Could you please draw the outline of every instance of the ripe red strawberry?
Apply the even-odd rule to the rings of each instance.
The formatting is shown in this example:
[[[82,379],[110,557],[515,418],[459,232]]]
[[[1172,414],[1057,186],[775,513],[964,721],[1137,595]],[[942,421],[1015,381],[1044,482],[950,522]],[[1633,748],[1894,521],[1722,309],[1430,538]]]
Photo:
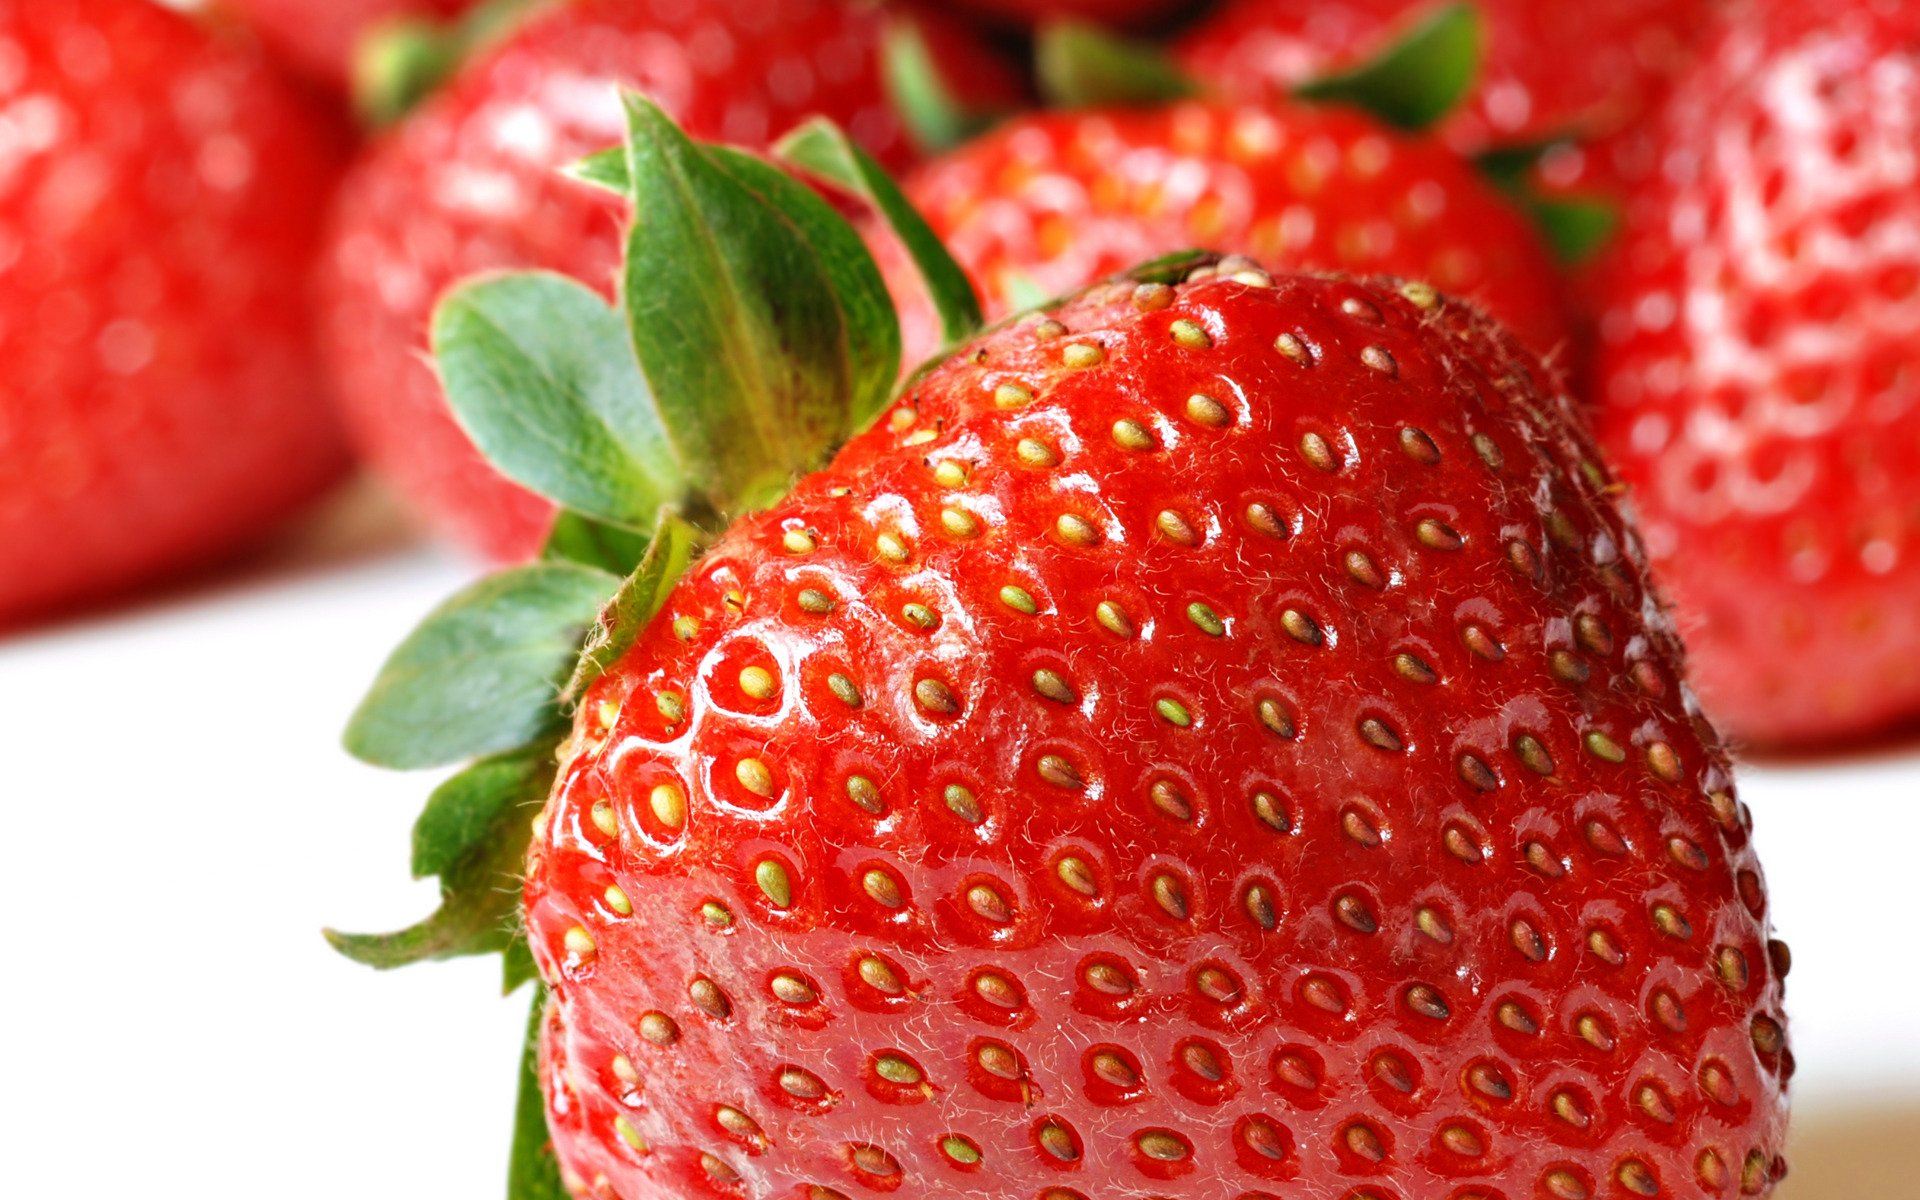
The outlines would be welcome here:
[[[39,0],[0,6],[6,99],[0,107],[0,434],[0,624],[86,599],[219,555],[256,536],[337,477],[347,464],[343,441],[316,384],[304,286],[319,237],[320,211],[338,170],[341,138],[332,125],[250,53],[142,0]]]
[[[1681,615],[1708,708],[1737,734],[1760,742],[1796,744],[1863,734],[1920,714],[1920,382],[1911,363],[1920,316],[1920,188],[1910,164],[1920,121],[1920,10],[1862,2],[1812,8],[1783,3],[1748,6],[1727,19],[1701,69],[1678,89],[1657,128],[1663,176],[1633,207],[1608,285],[1595,396],[1600,426],[1645,519],[1649,546]]]
[[[364,39],[386,23],[405,18],[453,18],[478,5],[482,0],[224,0],[225,5],[247,20],[276,53],[301,70],[322,81],[342,88],[349,82],[353,65]]]
[[[455,411],[501,469],[570,508],[539,562],[494,575],[445,604],[394,653],[347,731],[354,753],[392,767],[481,759],[437,790],[415,831],[415,871],[442,876],[442,909],[403,933],[335,942],[375,966],[506,949],[509,981],[540,971],[513,1172],[586,1197],[824,1199],[879,1193],[992,1200],[1318,1196],[1407,1200],[1763,1195],[1783,1172],[1785,947],[1768,939],[1765,890],[1723,752],[1685,689],[1677,645],[1571,404],[1539,361],[1478,311],[1419,283],[1271,274],[1245,258],[1164,260],[971,338],[889,400],[899,359],[881,278],[826,202],[758,158],[693,144],[639,100],[625,148],[583,169],[633,202],[618,308],[552,275],[504,276],[463,285],[436,312],[433,342]],[[964,277],[869,159],[812,125],[775,154],[865,194],[915,252],[955,333],[976,325]],[[523,915],[499,886],[524,863]]]
[[[644,89],[695,132],[746,145],[763,145],[812,113],[829,114],[887,162],[901,164],[913,155],[881,83],[880,41],[886,17],[874,8],[832,0],[796,0],[771,6],[757,0],[689,5],[661,0],[582,0],[549,13],[461,72],[442,93],[404,122],[352,174],[340,202],[323,287],[330,370],[359,450],[444,531],[498,559],[524,555],[537,545],[551,518],[551,505],[508,483],[479,459],[451,419],[423,352],[428,314],[446,286],[475,272],[518,266],[545,267],[605,288],[617,258],[617,202],[593,188],[559,177],[560,168],[621,134],[616,82]],[[942,55],[958,55],[968,77],[985,90],[1013,84],[995,76],[993,61],[922,16],[922,26]]]
[[[1529,146],[1571,137],[1576,144],[1604,138],[1633,124],[1682,67],[1713,6],[1712,0],[1609,0],[1605,3],[1569,4],[1538,0],[1474,0],[1487,25],[1487,63],[1471,102],[1445,126],[1450,143],[1472,154],[1496,146]],[[1441,7],[1441,0],[1322,0],[1309,4],[1256,0],[1229,0],[1179,42],[1178,55],[1195,77],[1233,97],[1261,97],[1374,55],[1381,46]],[[1579,171],[1590,185],[1612,190],[1606,155],[1592,162],[1561,162],[1561,176]]]
[[[986,337],[916,383],[885,418],[769,511],[737,523],[693,569],[631,649],[587,694],[528,865],[528,937],[556,999],[545,1037],[555,1149],[582,1196],[1110,1196],[1705,1196],[1765,1193],[1778,1171],[1786,1059],[1762,887],[1722,750],[1685,704],[1679,658],[1591,452],[1539,365],[1474,312],[1423,287],[1279,276],[1230,261],[1175,285],[1108,284]]]
[[[991,317],[1017,310],[1036,296],[1053,296],[1157,254],[1198,246],[1243,253],[1286,267],[1421,277],[1484,305],[1540,353],[1553,354],[1565,340],[1552,262],[1525,218],[1468,164],[1432,142],[1393,132],[1357,110],[1284,104],[1185,102],[1157,109],[1030,114],[923,166],[907,179],[906,191],[981,289]],[[938,348],[937,322],[917,290],[908,262],[881,239],[879,249],[901,308],[910,363]]]

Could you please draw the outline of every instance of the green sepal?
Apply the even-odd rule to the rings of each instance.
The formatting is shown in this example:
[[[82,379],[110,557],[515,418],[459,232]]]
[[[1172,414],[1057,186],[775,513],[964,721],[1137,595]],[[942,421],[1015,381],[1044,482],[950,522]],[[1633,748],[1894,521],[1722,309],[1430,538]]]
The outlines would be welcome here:
[[[1365,110],[1386,123],[1409,131],[1427,128],[1452,111],[1470,91],[1478,78],[1484,49],[1484,25],[1476,9],[1469,3],[1454,3],[1437,11],[1372,60],[1344,71],[1296,86],[1292,91],[1297,98],[1319,102],[1351,104]]]
[[[775,147],[775,157],[859,197],[882,218],[913,260],[941,322],[944,345],[951,347],[971,338],[985,323],[980,302],[968,277],[927,222],[883,168],[832,122],[818,117],[789,132]]]
[[[1004,112],[970,109],[955,93],[942,72],[918,22],[910,15],[892,12],[882,39],[882,82],[894,111],[899,115],[916,150],[928,156],[951,150],[983,132],[1005,116]]]
[[[892,387],[899,370],[899,332],[881,276],[855,231],[816,194],[755,158],[696,145],[650,100],[629,94],[628,186],[636,217],[629,231],[621,291],[635,354],[688,475],[717,513],[732,513],[765,505],[784,493],[795,474],[822,463]]]
[[[469,59],[514,28],[525,11],[538,0],[487,0],[459,17],[439,20],[423,17],[400,17],[382,21],[361,38],[350,66],[350,89],[355,108],[364,123],[380,128],[398,121],[420,104]]]
[[[413,869],[416,876],[439,875],[442,905],[430,917],[408,928],[389,934],[345,934],[328,929],[326,937],[341,954],[366,965],[386,970],[426,960],[506,951],[516,942],[520,878],[534,814],[546,800],[554,777],[554,744],[550,739],[527,749],[482,760],[446,781],[434,791],[414,830]]]
[[[698,529],[672,512],[661,513],[654,536],[640,561],[592,626],[565,694],[576,701],[632,644],[657,613],[699,549],[703,537]]]
[[[547,1122],[544,1093],[539,1075],[539,1045],[548,999],[544,986],[535,990],[520,1062],[513,1135],[506,1192],[507,1200],[571,1200],[562,1180],[558,1162],[553,1152],[551,1134]]]
[[[350,754],[375,765],[401,769],[432,767],[528,745],[565,727],[559,694],[577,661],[581,639],[619,583],[617,575],[575,564],[547,563],[500,572],[464,589],[429,615],[391,654],[347,726],[344,742]]]
[[[649,534],[639,529],[599,521],[569,509],[562,509],[556,515],[540,554],[541,561],[574,563],[597,568],[619,577],[629,574],[643,557],[650,542]]]
[[[1010,309],[1015,312],[1025,312],[1045,306],[1057,298],[1027,273],[1009,270],[1000,277],[1000,286]]]
[[[524,927],[514,929],[512,939],[502,952],[502,995],[509,995],[527,983],[539,979],[538,968],[528,943]]]
[[[566,166],[562,173],[576,180],[617,194],[624,198],[629,197],[631,187],[628,166],[628,153],[624,144],[595,152]]]
[[[642,526],[662,505],[678,501],[689,485],[659,410],[629,346],[626,322],[591,289],[565,276],[543,271],[490,276],[456,287],[437,306],[431,328],[432,348],[451,409],[478,449],[502,474],[560,505],[606,522]]]
[[[1564,266],[1578,266],[1590,259],[1606,244],[1617,227],[1620,216],[1617,205],[1603,198],[1553,195],[1541,191],[1536,174],[1543,159],[1558,146],[1565,145],[1571,138],[1558,138],[1530,144],[1496,148],[1483,153],[1474,160],[1481,173],[1507,193],[1526,212],[1557,260]]]
[[[1171,285],[1183,281],[1196,269],[1219,261],[1219,254],[1201,249],[1185,249],[1164,254],[1136,265],[1120,277],[1139,283],[1157,283]]]
[[[1110,105],[1153,106],[1199,95],[1203,89],[1175,65],[1158,47],[1129,40],[1091,23],[1070,20],[1051,23],[1041,30],[1035,42],[1035,67],[1042,96],[1049,105],[1057,107],[1089,107]]]

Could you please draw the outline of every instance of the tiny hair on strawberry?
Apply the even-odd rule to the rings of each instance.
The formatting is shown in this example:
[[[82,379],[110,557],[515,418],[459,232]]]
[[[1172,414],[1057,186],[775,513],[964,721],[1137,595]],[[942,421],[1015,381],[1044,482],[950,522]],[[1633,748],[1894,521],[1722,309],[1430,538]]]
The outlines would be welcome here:
[[[509,1197],[840,1200],[869,1197],[1439,1200],[1767,1195],[1785,1172],[1787,948],[1771,936],[1766,890],[1725,750],[1690,698],[1680,651],[1605,470],[1554,374],[1484,313],[1423,281],[1276,272],[1247,257],[1188,252],[1141,264],[984,329],[967,278],[878,165],[829,123],[809,122],[762,155],[691,141],[652,101],[628,96],[626,143],[573,169],[628,202],[615,301],[553,273],[486,275],[449,292],[434,317],[435,362],[458,421],[498,470],[561,510],[540,559],[482,579],[440,607],[394,652],[348,727],[347,748],[377,766],[463,768],[435,791],[415,830],[414,871],[440,877],[441,909],[399,934],[329,936],[374,967],[499,951],[508,988],[533,985]],[[947,348],[902,380],[900,331],[875,260],[814,182],[867,202],[921,267]]]

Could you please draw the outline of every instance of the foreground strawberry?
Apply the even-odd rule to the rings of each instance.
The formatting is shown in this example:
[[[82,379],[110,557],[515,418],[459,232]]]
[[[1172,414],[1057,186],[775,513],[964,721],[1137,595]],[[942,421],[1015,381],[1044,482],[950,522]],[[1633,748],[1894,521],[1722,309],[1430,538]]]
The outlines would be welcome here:
[[[810,113],[828,114],[891,164],[913,155],[880,76],[885,14],[841,0],[797,0],[774,7],[752,0],[693,6],[660,0],[581,0],[549,12],[461,71],[442,92],[393,131],[352,174],[340,202],[322,286],[330,370],[358,449],[442,530],[498,559],[523,555],[538,544],[552,518],[552,505],[508,483],[477,457],[451,420],[423,352],[428,315],[443,289],[469,273],[508,267],[541,267],[604,287],[618,259],[617,200],[559,174],[565,164],[621,135],[615,83],[644,89],[694,131],[746,144],[761,144]],[[938,54],[961,54],[971,78],[995,85],[975,50],[929,33]]]
[[[0,6],[0,44],[6,47],[7,98],[0,161],[0,496],[0,624],[52,611],[218,555],[256,536],[337,477],[347,465],[344,444],[317,386],[303,286],[319,239],[320,212],[339,166],[339,131],[249,52],[143,0],[38,0]]]
[[[436,793],[416,838],[417,867],[442,873],[448,904],[415,931],[339,943],[375,964],[506,947],[512,980],[529,969],[498,892],[558,761],[525,865],[525,937],[553,1000],[533,1026],[550,1132],[524,1100],[516,1179],[539,1169],[547,1136],[569,1191],[595,1197],[1208,1197],[1759,1196],[1783,1173],[1785,947],[1769,941],[1764,889],[1722,749],[1689,706],[1678,654],[1596,460],[1539,362],[1475,310],[1420,284],[1272,274],[1244,259],[1154,263],[970,341],[885,404],[897,358],[878,278],[819,200],[739,153],[697,148],[639,103],[628,147],[585,170],[634,202],[620,313],[552,276],[498,278],[456,292],[435,321],[440,364],[461,419],[505,471],[571,506],[543,564],[495,576],[447,605],[397,651],[348,733],[357,753],[396,766],[492,754]],[[971,303],[934,241],[845,143],[815,128],[782,153],[870,192],[927,266],[949,330],[965,329]],[[637,561],[574,664],[567,649],[621,562]],[[787,482],[879,412],[821,471]]]
[[[1709,710],[1740,736],[1781,745],[1856,736],[1920,715],[1920,380],[1912,369],[1915,328],[1920,328],[1920,244],[1904,233],[1920,227],[1920,193],[1908,164],[1920,127],[1920,11],[1861,2],[1811,9],[1781,2],[1746,7],[1724,24],[1704,66],[1679,89],[1658,128],[1664,177],[1635,204],[1608,283],[1596,393],[1602,429],[1647,521],[1648,541],[1679,609]]]
[[[1421,277],[1487,307],[1540,353],[1555,354],[1566,340],[1552,261],[1527,219],[1468,164],[1432,141],[1401,134],[1351,108],[1185,101],[1167,107],[1043,113],[1019,118],[917,170],[906,182],[906,190],[985,295],[989,316],[1002,315],[1156,255],[1192,246],[1219,247],[1252,255],[1272,266]],[[910,362],[940,346],[934,321],[905,259],[883,244],[879,253],[900,300]]]

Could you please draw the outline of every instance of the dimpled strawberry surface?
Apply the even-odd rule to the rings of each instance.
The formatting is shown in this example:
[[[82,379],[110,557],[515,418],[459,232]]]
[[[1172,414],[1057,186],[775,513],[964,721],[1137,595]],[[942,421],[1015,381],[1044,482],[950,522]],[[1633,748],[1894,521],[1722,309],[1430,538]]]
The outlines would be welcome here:
[[[1769,940],[1764,889],[1722,750],[1688,698],[1675,643],[1594,459],[1537,362],[1470,309],[1420,286],[1281,276],[1232,260],[1175,284],[1117,282],[990,333],[914,384],[879,422],[770,510],[737,523],[693,569],[630,651],[587,693],[527,864],[527,930],[552,995],[542,1065],[555,1151],[580,1196],[657,1197],[1346,1197],[1385,1200],[1756,1196],[1783,1172],[1785,947]]]
[[[1281,105],[1186,102],[1159,109],[1036,114],[1014,120],[959,150],[928,162],[906,180],[910,197],[976,282],[994,318],[1018,309],[1021,291],[1057,296],[1150,257],[1198,246],[1242,252],[1274,265],[1420,278],[1485,306],[1541,354],[1556,354],[1566,341],[1552,263],[1531,226],[1469,165],[1435,143],[1394,133],[1356,110]],[[910,363],[938,347],[938,325],[903,255],[884,243],[878,250],[900,307]]]

